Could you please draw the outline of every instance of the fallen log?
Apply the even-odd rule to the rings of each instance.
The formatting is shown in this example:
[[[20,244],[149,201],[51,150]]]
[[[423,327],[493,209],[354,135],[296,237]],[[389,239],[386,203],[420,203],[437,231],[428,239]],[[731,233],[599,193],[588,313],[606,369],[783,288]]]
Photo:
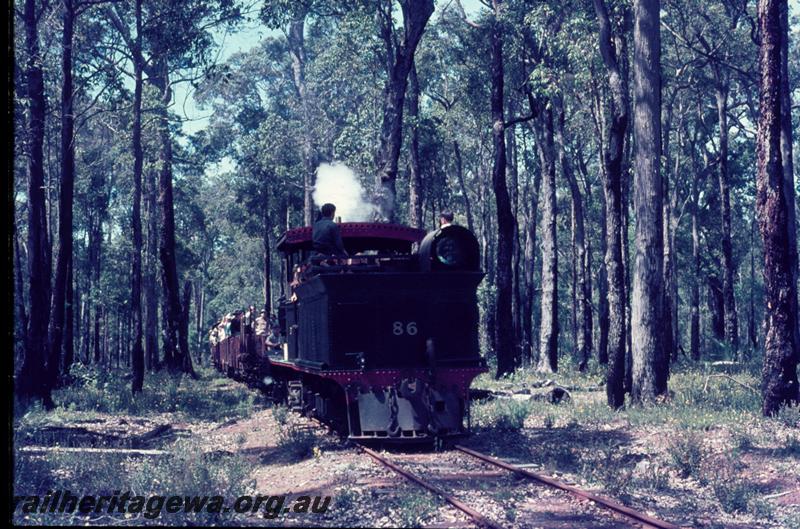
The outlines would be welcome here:
[[[571,395],[568,389],[561,386],[548,384],[543,387],[539,387],[525,388],[514,391],[504,390],[488,390],[473,388],[470,389],[470,398],[474,400],[508,399],[520,401],[527,401],[532,400],[549,402],[553,404],[557,404],[571,400]]]
[[[63,447],[57,446],[53,447],[35,446],[26,446],[18,449],[18,452],[25,455],[48,455],[60,453],[70,453],[92,455],[103,455],[108,454],[130,456],[165,456],[171,453],[167,451],[152,449],[107,448],[79,447]]]
[[[172,426],[169,424],[163,424],[144,434],[132,437],[130,443],[131,447],[138,448],[150,441],[160,436],[172,431]]]
[[[759,391],[751,386],[737,380],[733,377],[729,375],[723,374],[712,374],[707,376],[704,384],[702,392],[707,394],[709,382],[713,378],[717,378],[715,379],[724,378],[730,380],[740,386],[756,394],[756,395],[760,395]]]

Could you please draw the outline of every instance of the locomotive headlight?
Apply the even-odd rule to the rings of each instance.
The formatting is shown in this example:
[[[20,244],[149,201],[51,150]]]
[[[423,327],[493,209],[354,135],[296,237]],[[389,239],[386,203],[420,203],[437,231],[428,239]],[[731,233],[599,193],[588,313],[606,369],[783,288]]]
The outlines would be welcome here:
[[[467,229],[456,225],[450,225],[428,234],[421,243],[419,249],[420,263],[422,271],[439,270],[480,270],[479,247],[476,237]]]

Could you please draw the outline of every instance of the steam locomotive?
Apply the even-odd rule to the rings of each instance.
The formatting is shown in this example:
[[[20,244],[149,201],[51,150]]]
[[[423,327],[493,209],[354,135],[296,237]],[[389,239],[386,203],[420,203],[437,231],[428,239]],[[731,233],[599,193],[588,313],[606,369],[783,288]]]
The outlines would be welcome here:
[[[402,225],[382,223],[340,223],[342,239],[350,258],[313,257],[311,226],[288,230],[276,245],[282,256],[283,292],[278,308],[279,341],[268,348],[263,337],[245,333],[225,338],[211,348],[216,368],[233,376],[260,379],[271,396],[295,410],[321,418],[356,440],[387,439],[402,441],[420,441],[458,436],[469,432],[469,386],[475,377],[488,369],[479,353],[477,288],[484,275],[480,268],[479,245],[474,235],[465,227],[450,225],[429,233]]]

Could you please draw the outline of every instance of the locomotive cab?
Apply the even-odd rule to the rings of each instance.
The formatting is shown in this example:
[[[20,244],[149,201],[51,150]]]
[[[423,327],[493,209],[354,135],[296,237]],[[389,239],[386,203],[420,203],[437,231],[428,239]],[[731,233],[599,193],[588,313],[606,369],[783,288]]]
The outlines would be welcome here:
[[[305,386],[298,398],[306,408],[335,409],[335,394],[343,399],[351,438],[409,437],[420,438],[463,434],[468,429],[468,387],[474,377],[485,370],[485,362],[479,355],[477,288],[484,275],[480,268],[478,243],[471,231],[459,226],[449,226],[430,233],[400,225],[373,223],[344,223],[339,225],[349,258],[312,257],[310,227],[287,231],[277,246],[284,255],[285,295],[278,307],[284,341],[284,358],[272,362],[293,372],[294,381]]]

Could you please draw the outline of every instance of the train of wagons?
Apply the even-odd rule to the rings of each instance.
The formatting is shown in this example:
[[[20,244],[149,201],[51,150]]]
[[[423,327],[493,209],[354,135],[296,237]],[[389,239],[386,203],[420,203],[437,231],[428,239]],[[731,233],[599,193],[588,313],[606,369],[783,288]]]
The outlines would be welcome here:
[[[283,294],[278,303],[279,343],[266,345],[264,337],[245,332],[227,337],[211,347],[215,368],[233,377],[258,381],[271,397],[294,410],[321,418],[352,439],[410,441],[441,440],[469,433],[469,387],[474,378],[488,369],[479,353],[477,288],[484,275],[480,268],[479,244],[471,231],[455,224],[430,232],[390,223],[339,223],[348,258],[321,257],[312,251],[312,226],[288,230],[276,245],[282,256]]]

